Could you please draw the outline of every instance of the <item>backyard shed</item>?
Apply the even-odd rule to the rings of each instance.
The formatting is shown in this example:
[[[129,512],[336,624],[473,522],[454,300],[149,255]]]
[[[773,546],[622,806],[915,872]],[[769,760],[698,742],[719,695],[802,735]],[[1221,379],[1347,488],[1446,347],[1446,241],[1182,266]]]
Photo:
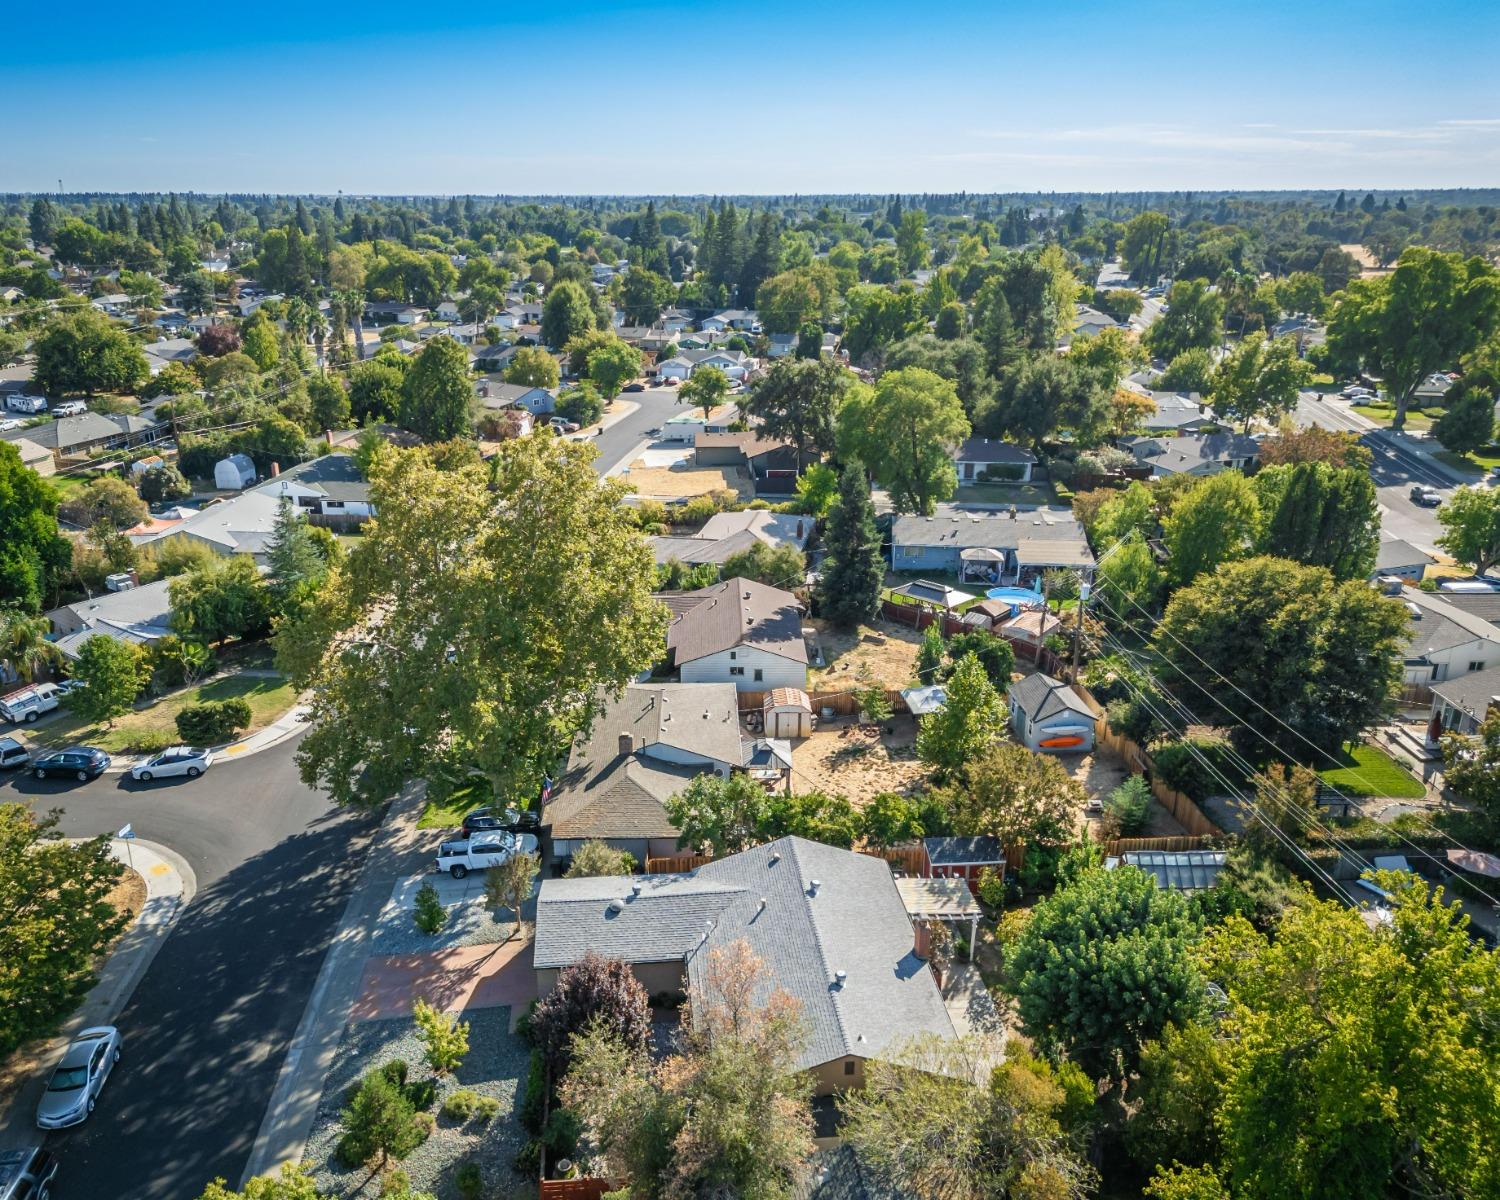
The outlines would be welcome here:
[[[915,717],[922,717],[940,711],[947,702],[946,689],[941,685],[928,685],[901,690],[900,695],[908,710]]]
[[[1039,671],[1012,685],[1008,693],[1012,723],[1017,739],[1032,750],[1059,753],[1089,753],[1094,749],[1096,716],[1070,685]]]
[[[782,739],[807,737],[811,735],[813,718],[811,701],[806,692],[797,688],[781,687],[771,689],[763,703],[764,732],[766,737]]]
[[[923,842],[925,861],[924,875],[931,878],[960,878],[968,881],[972,891],[981,870],[987,867],[1003,874],[1005,863],[1004,849],[997,838],[987,835],[967,836],[928,837]]]
[[[222,490],[241,490],[252,486],[256,480],[256,471],[253,461],[246,455],[237,453],[220,460],[214,465],[214,483],[216,488]]]

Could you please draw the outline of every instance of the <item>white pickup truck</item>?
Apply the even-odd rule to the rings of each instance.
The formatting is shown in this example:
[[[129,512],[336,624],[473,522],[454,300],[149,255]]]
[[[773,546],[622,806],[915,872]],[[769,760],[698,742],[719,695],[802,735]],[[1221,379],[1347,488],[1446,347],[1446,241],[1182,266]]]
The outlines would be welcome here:
[[[530,834],[516,835],[502,830],[477,835],[470,839],[446,842],[441,845],[434,868],[438,872],[446,872],[456,879],[462,879],[472,870],[482,870],[503,864],[519,852],[536,853],[538,846],[537,838]]]
[[[61,692],[55,684],[43,683],[21,689],[0,697],[0,717],[15,723],[36,721],[39,716],[58,708]]]

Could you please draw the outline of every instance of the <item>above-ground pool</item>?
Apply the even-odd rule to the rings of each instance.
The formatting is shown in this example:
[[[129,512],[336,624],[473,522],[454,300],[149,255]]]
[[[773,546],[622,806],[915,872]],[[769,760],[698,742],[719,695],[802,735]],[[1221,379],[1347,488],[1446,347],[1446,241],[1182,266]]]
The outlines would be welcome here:
[[[1029,589],[1018,587],[997,587],[988,590],[985,597],[1010,604],[1013,613],[1027,607],[1040,607],[1044,601],[1040,593]]]

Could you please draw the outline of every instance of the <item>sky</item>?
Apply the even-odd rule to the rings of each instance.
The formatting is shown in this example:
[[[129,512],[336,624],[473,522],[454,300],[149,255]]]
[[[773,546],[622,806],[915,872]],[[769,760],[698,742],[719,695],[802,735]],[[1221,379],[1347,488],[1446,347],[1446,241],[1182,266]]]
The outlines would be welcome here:
[[[322,5],[275,0],[159,7],[108,0],[20,4],[7,17],[6,99],[0,106],[0,191],[166,190],[378,194],[536,194],[1200,190],[1332,187],[1362,190],[1500,185],[1500,80],[1491,61],[1500,42],[1500,0],[1272,0],[1232,5],[1213,0],[947,0],[934,4],[758,0],[742,5],[582,2]]]

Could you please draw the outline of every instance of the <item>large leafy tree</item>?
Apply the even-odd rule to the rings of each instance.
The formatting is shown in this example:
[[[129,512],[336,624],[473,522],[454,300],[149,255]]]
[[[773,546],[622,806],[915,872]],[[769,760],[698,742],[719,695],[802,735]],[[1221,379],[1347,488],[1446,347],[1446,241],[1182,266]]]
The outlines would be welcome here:
[[[231,557],[211,559],[171,579],[168,589],[173,629],[182,636],[212,644],[230,638],[262,633],[268,628],[271,612],[270,595],[255,563],[249,556],[236,555]]]
[[[0,605],[16,607],[25,612],[38,613],[59,574],[66,569],[71,560],[71,546],[59,532],[56,517],[58,502],[56,494],[34,470],[24,466],[15,445],[0,441]]]
[[[560,381],[561,371],[556,358],[542,347],[520,347],[516,351],[505,373],[505,381],[521,386],[548,389],[557,387]]]
[[[1444,531],[1436,544],[1462,563],[1481,575],[1500,560],[1500,490],[1471,487],[1462,487],[1438,510],[1437,517]]]
[[[758,419],[762,432],[768,437],[789,442],[796,451],[798,470],[807,462],[833,453],[836,447],[836,419],[839,408],[850,387],[857,381],[855,376],[833,358],[823,359],[781,359],[757,382],[743,402],[747,414]]]
[[[1170,553],[1168,568],[1172,583],[1180,586],[1190,583],[1201,574],[1248,553],[1255,541],[1259,527],[1260,511],[1254,488],[1246,477],[1235,471],[1226,471],[1208,478],[1191,482],[1162,521],[1165,542]]]
[[[844,455],[862,460],[889,492],[897,511],[930,514],[937,503],[950,497],[957,488],[957,475],[950,451],[970,434],[970,425],[952,383],[922,368],[908,368],[884,374],[873,389],[862,386],[851,388],[838,415],[839,448]]]
[[[14,608],[0,608],[0,664],[4,664],[21,680],[30,681],[41,668],[59,663],[62,659],[62,652],[49,638],[52,623],[45,616],[35,616]]]
[[[1403,252],[1394,271],[1385,276],[1354,281],[1346,288],[1328,323],[1328,354],[1332,361],[1358,363],[1380,378],[1395,404],[1392,428],[1403,429],[1407,410],[1416,390],[1433,371],[1452,368],[1500,326],[1500,274],[1484,259],[1412,246]]]
[[[721,576],[725,579],[740,577],[757,581],[769,586],[785,589],[801,586],[806,572],[806,560],[801,550],[789,543],[774,546],[757,540],[753,545],[726,558],[721,567]]]
[[[327,574],[328,561],[306,521],[296,513],[289,500],[282,498],[266,553],[268,576],[267,584],[276,613],[286,616],[311,599],[311,594]]]
[[[470,434],[475,397],[467,352],[456,340],[444,337],[431,338],[416,358],[403,380],[400,412],[401,424],[428,442],[446,441]]]
[[[1147,332],[1145,340],[1147,347],[1155,357],[1170,361],[1187,350],[1208,349],[1218,345],[1222,337],[1225,306],[1225,300],[1221,295],[1210,290],[1207,281],[1199,279],[1177,282],[1171,290],[1169,307]]]
[[[993,744],[962,765],[954,785],[948,791],[955,829],[962,833],[992,835],[1004,845],[1063,846],[1074,840],[1086,798],[1082,787],[1054,756],[1035,753],[1023,746],[1009,742]]]
[[[672,296],[671,283],[659,273],[639,267],[632,267],[625,275],[621,288],[621,307],[624,313],[626,323],[633,326],[652,326],[660,319],[662,308]]]
[[[1477,807],[1496,828],[1500,830],[1500,711],[1492,708],[1481,722],[1476,739],[1449,735],[1444,740],[1444,781],[1456,794]]]
[[[1093,1078],[1119,1080],[1135,1070],[1143,1044],[1160,1035],[1167,1026],[1194,1017],[1203,1003],[1204,983],[1190,953],[1199,925],[1184,894],[1158,888],[1153,877],[1131,866],[1114,870],[1090,869],[1033,909],[1032,918],[1010,952],[1007,965],[1015,981],[1019,1012],[1027,1034],[1046,1050],[1064,1051]]]
[[[1307,758],[1312,746],[1330,752],[1390,711],[1394,690],[1401,680],[1407,613],[1401,604],[1377,593],[1361,580],[1337,583],[1328,570],[1264,556],[1226,564],[1178,591],[1169,602],[1155,637],[1168,681],[1205,723],[1228,726],[1247,746],[1263,739],[1290,756]]]
[[[478,465],[441,472],[422,454],[385,455],[373,466],[372,497],[381,515],[343,565],[333,568],[310,612],[278,634],[278,655],[301,684],[313,686],[313,728],[297,753],[304,779],[325,785],[341,803],[381,801],[411,777],[444,770],[476,769],[490,778],[499,797],[527,802],[560,749],[603,701],[660,656],[667,614],[651,596],[656,574],[649,549],[619,505],[622,486],[596,478],[590,447],[556,439],[523,438],[502,443],[490,471]]]
[[[83,393],[91,395],[99,391],[130,391],[150,377],[147,361],[138,344],[122,329],[91,309],[54,318],[35,339],[32,350],[35,356],[34,382],[48,393]]]
[[[1120,246],[1122,262],[1134,280],[1152,284],[1163,272],[1171,269],[1175,240],[1170,231],[1170,223],[1167,215],[1154,211],[1147,211],[1138,214],[1126,223]]]
[[[667,805],[668,816],[679,831],[679,845],[690,853],[707,853],[720,857],[739,852],[759,843],[770,809],[770,801],[764,787],[747,775],[736,773],[726,777],[709,774],[694,777],[683,790],[669,799]]]
[[[112,726],[114,718],[128,712],[150,676],[150,667],[146,652],[141,646],[105,635],[94,635],[83,643],[71,674],[85,685],[70,698],[71,706],[82,719],[93,722],[104,721]]]
[[[699,407],[703,410],[705,421],[711,416],[713,411],[723,402],[729,391],[729,380],[721,369],[711,364],[697,367],[679,389],[679,401]]]
[[[1005,703],[977,656],[971,653],[958,660],[945,684],[946,700],[940,710],[924,718],[918,730],[916,749],[921,760],[941,771],[953,773],[991,747],[1003,733],[1006,713]]]
[[[1261,442],[1259,458],[1264,467],[1309,462],[1322,462],[1336,468],[1350,467],[1368,470],[1373,460],[1373,453],[1359,442],[1357,435],[1348,432],[1327,430],[1315,425],[1299,429],[1287,423],[1276,435]]]
[[[9,1053],[29,1040],[51,1033],[93,981],[94,963],[127,922],[125,916],[108,901],[122,868],[111,856],[107,838],[71,843],[56,835],[57,816],[38,817],[21,803],[0,804],[0,892],[6,919],[0,922],[0,1053]]]
[[[571,1039],[599,1023],[610,1038],[636,1054],[646,1052],[652,1031],[649,996],[627,962],[604,957],[591,949],[577,962],[561,970],[552,989],[539,1000],[531,1016],[531,1038],[558,1079],[571,1064]]]
[[[1246,431],[1255,419],[1275,420],[1295,408],[1301,389],[1307,386],[1313,374],[1312,366],[1297,355],[1295,342],[1289,338],[1270,340],[1262,333],[1252,333],[1241,340],[1217,366],[1210,384],[1209,399],[1218,415],[1243,422]]]
[[[1204,968],[1229,996],[1219,1029],[1227,1073],[1217,1117],[1225,1171],[1235,1196],[1421,1195],[1426,1196],[1493,1196],[1500,1163],[1494,1132],[1500,1120],[1500,958],[1469,936],[1467,916],[1410,874],[1382,873],[1378,882],[1394,895],[1391,924],[1369,927],[1360,913],[1333,903],[1304,900],[1285,913],[1272,940],[1235,916],[1213,931],[1203,949]]]
[[[285,1163],[277,1176],[261,1175],[246,1181],[242,1191],[231,1191],[222,1178],[212,1181],[200,1196],[198,1200],[325,1200],[326,1194],[318,1191],[314,1177],[308,1167],[302,1164]],[[398,1191],[393,1188],[390,1200],[426,1200],[425,1194]]]
[[[816,591],[819,612],[838,627],[852,628],[872,617],[878,608],[885,575],[885,565],[870,492],[862,465],[855,459],[846,464],[839,481],[839,492],[828,517],[823,537],[826,554],[820,573]]]
[[[613,400],[624,385],[640,373],[643,359],[639,350],[616,337],[590,354],[588,362],[589,379],[607,400]]]
[[[572,280],[564,280],[550,289],[543,306],[541,329],[544,344],[554,348],[563,348],[575,339],[595,329],[598,324],[593,304],[584,285]]]
[[[1264,468],[1252,480],[1261,513],[1261,529],[1258,546],[1261,552],[1315,566],[1327,566],[1337,580],[1365,579],[1373,572],[1380,541],[1380,517],[1373,480],[1366,469],[1333,467],[1314,462]]]

